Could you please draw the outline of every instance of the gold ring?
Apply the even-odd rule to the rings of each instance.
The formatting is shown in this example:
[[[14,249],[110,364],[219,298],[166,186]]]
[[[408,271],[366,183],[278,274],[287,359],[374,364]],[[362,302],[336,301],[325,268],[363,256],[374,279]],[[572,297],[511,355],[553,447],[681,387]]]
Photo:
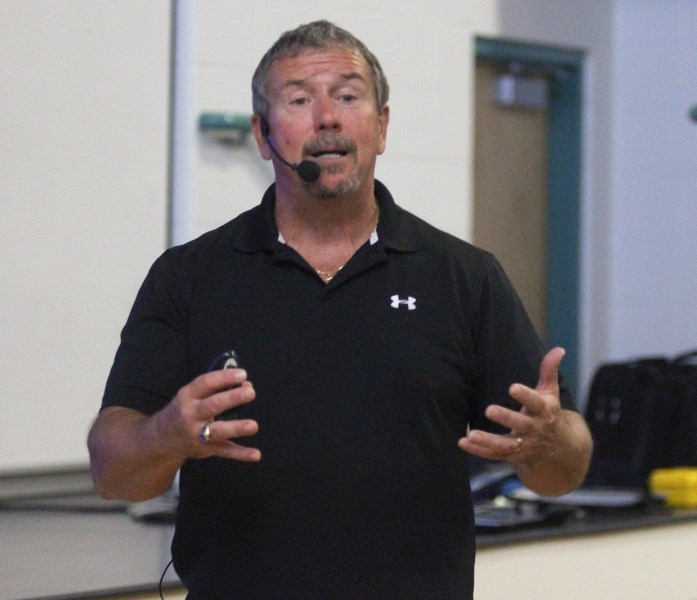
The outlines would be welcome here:
[[[522,437],[518,436],[517,435],[516,440],[517,445],[515,451],[515,452],[519,452],[521,450],[522,446],[522,441],[523,443]]]
[[[210,421],[203,426],[199,435],[201,441],[205,443],[205,442],[209,442],[211,438],[210,431]]]

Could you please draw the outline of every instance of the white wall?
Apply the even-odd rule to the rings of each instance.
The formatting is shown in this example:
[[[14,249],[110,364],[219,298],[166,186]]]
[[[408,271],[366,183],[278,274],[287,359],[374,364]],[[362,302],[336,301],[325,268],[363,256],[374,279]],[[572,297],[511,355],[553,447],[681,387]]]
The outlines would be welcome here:
[[[669,0],[658,3],[647,0],[618,0],[615,51],[613,118],[613,144],[612,209],[608,215],[611,229],[610,314],[610,334],[608,355],[615,357],[638,354],[665,353],[672,354],[697,347],[697,124],[688,118],[688,110],[697,103],[697,3],[692,0]]]
[[[168,136],[169,3],[132,0],[97,2],[90,0],[3,0],[0,4],[0,204],[0,414],[0,472],[86,463],[85,437],[91,420],[96,414],[121,327],[147,267],[165,245]]]

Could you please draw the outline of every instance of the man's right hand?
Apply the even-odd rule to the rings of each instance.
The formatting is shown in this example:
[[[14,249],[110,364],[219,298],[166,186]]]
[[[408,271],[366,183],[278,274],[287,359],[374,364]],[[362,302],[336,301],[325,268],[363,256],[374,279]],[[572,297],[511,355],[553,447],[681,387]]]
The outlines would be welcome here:
[[[247,380],[247,372],[243,369],[222,369],[201,375],[180,390],[170,404],[159,415],[160,425],[164,441],[172,445],[172,450],[181,454],[185,458],[201,458],[215,456],[244,461],[258,461],[261,455],[258,449],[243,446],[232,441],[236,438],[254,435],[258,430],[257,422],[249,419],[215,420],[218,415],[229,409],[254,401],[255,393],[252,383]],[[208,441],[203,440],[202,431],[208,427]]]
[[[235,443],[234,439],[255,434],[259,430],[256,421],[246,419],[223,421],[215,421],[215,416],[226,410],[253,401],[256,392],[243,369],[223,369],[201,375],[180,389],[172,401],[160,411],[149,416],[128,408],[115,406],[105,408],[100,412],[92,426],[88,438],[92,477],[97,493],[105,498],[126,500],[131,502],[145,500],[161,494],[170,488],[178,470],[187,459],[216,456],[241,461],[258,461],[261,457],[260,450]],[[207,425],[209,442],[202,439],[202,433]]]

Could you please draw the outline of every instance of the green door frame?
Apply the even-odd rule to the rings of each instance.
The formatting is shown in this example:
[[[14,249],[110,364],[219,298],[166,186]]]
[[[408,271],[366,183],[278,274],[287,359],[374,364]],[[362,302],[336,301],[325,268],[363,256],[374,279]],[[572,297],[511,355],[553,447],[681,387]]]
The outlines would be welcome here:
[[[559,345],[567,349],[562,370],[572,391],[578,390],[580,305],[580,234],[582,81],[583,53],[578,51],[479,37],[475,41],[475,58],[504,64],[517,63],[559,74],[550,77],[549,120],[547,290],[547,341],[550,347]]]

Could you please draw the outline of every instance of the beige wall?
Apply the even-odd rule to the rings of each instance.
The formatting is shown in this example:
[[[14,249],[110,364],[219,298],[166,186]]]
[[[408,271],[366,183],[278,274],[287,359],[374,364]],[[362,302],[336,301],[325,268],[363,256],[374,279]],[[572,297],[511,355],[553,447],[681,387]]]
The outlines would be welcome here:
[[[391,85],[391,116],[386,153],[378,159],[377,176],[387,184],[401,205],[459,238],[470,239],[472,223],[474,37],[486,36],[583,50],[587,53],[583,137],[583,257],[581,379],[585,381],[606,352],[609,316],[607,311],[609,222],[606,218],[610,184],[612,69],[614,3],[603,0],[568,2],[557,0],[492,0],[413,2],[320,2],[313,0],[286,6],[271,0],[260,0],[242,10],[239,2],[202,1],[184,4],[183,37],[190,50],[181,63],[183,93],[188,100],[182,111],[178,140],[181,214],[186,216],[179,235],[180,242],[223,222],[256,203],[273,176],[270,166],[259,158],[251,136],[241,148],[227,148],[200,138],[196,131],[196,119],[202,111],[223,110],[245,114],[251,111],[250,77],[260,57],[280,33],[300,23],[325,17],[354,32],[377,54]]]
[[[96,413],[121,326],[148,265],[165,246],[168,135],[169,3],[122,0],[118,2],[7,0],[0,2],[0,166],[0,413],[0,471],[86,462],[85,437],[90,421]]]
[[[690,0],[669,0],[659,6],[649,0],[471,0],[322,2],[310,0],[287,4],[269,0],[181,0],[180,79],[174,200],[181,218],[174,237],[178,242],[217,225],[255,203],[272,178],[271,166],[260,160],[250,139],[242,147],[226,148],[202,139],[197,130],[197,116],[208,109],[250,113],[249,81],[257,59],[282,30],[324,16],[352,30],[376,52],[388,73],[392,89],[392,116],[386,153],[378,162],[378,176],[388,184],[402,205],[444,229],[468,240],[471,232],[473,117],[473,39],[478,35],[582,49],[585,53],[582,218],[582,300],[581,379],[585,384],[599,361],[649,349],[677,352],[695,337],[695,280],[690,271],[697,248],[693,242],[695,170],[693,146],[697,128],[685,119],[689,106],[697,101],[693,84],[683,74],[694,71],[697,6]],[[111,4],[86,0],[6,0],[0,3],[1,135],[0,304],[0,392],[4,401],[0,423],[0,469],[85,462],[84,435],[97,406],[122,324],[148,266],[166,243],[170,1],[125,0]]]
[[[84,435],[97,408],[118,335],[139,284],[152,260],[165,245],[167,218],[167,117],[169,86],[169,2],[94,3],[87,0],[66,0],[56,3],[33,0],[9,0],[0,4],[3,35],[0,40],[3,104],[0,115],[3,175],[0,186],[6,217],[0,221],[4,286],[0,295],[3,341],[0,380],[5,401],[0,429],[0,471],[85,462]],[[387,72],[392,90],[392,113],[387,152],[379,161],[378,172],[402,205],[453,234],[468,239],[471,226],[473,40],[477,34],[592,48],[591,57],[610,46],[609,32],[597,24],[608,22],[609,3],[599,2],[587,13],[566,3],[528,2],[522,12],[519,3],[443,0],[405,5],[402,1],[332,3],[309,1],[287,5],[271,0],[252,2],[180,1],[178,118],[175,161],[175,199],[180,220],[174,241],[181,241],[219,224],[256,202],[273,177],[270,165],[260,160],[250,138],[243,147],[227,148],[200,138],[197,129],[198,114],[211,109],[250,113],[249,81],[257,60],[280,32],[311,19],[328,18],[352,30],[376,52]],[[604,91],[604,61],[591,74],[591,86]],[[26,444],[27,435],[46,443]]]

